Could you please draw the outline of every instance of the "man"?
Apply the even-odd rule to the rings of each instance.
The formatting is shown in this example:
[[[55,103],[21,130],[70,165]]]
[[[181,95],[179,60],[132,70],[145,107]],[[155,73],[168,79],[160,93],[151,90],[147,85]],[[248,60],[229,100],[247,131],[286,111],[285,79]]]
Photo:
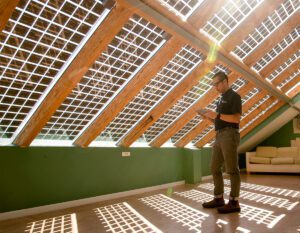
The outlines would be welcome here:
[[[204,208],[214,208],[218,207],[218,213],[225,213],[240,212],[240,208],[238,200],[240,189],[240,173],[238,165],[238,156],[237,149],[240,141],[239,126],[242,110],[241,97],[229,87],[227,74],[220,72],[214,75],[212,84],[221,95],[221,97],[217,105],[216,112],[206,109],[197,110],[198,113],[215,124],[216,138],[213,148],[213,151],[211,165],[211,171],[213,176],[214,186],[214,200],[202,204]],[[229,202],[225,205],[223,196],[224,190],[224,185],[222,173],[222,167],[225,163],[226,172],[230,175],[231,187]]]

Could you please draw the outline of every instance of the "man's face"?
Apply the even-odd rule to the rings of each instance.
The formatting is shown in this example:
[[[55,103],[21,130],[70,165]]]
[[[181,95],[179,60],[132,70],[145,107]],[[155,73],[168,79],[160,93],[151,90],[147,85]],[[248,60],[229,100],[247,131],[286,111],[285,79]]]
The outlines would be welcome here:
[[[214,78],[212,82],[212,84],[219,93],[224,93],[226,91],[227,87],[226,83],[227,85],[227,83],[226,79],[224,79],[221,77],[218,76]]]

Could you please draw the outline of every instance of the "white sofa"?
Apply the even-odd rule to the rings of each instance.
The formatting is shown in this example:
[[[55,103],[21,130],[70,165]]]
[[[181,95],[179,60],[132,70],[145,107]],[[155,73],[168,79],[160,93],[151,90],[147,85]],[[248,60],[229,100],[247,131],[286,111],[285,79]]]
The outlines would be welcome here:
[[[272,147],[257,147],[256,152],[246,152],[246,172],[269,172],[296,173],[300,173],[300,148],[296,147],[278,147],[280,148]]]

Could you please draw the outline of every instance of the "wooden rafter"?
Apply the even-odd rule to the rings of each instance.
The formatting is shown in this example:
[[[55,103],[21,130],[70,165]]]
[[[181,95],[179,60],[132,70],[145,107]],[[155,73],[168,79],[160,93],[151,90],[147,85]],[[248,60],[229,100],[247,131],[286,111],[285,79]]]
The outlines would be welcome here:
[[[123,5],[132,9],[138,14],[162,28],[167,32],[173,35],[175,35],[184,40],[192,46],[200,50],[201,52],[208,53],[210,49],[209,49],[212,42],[206,37],[200,33],[198,29],[197,29],[187,21],[183,21],[164,7],[159,4],[155,4],[156,1],[144,0],[137,1],[131,0],[119,0],[117,1],[123,4]],[[267,82],[263,79],[256,73],[248,67],[226,51],[221,47],[217,50],[218,59],[217,57],[218,62],[221,62],[232,69],[235,72],[240,73],[242,77],[254,83],[259,87],[268,91],[272,95],[276,96],[280,99],[288,103],[291,102],[289,98],[271,84]],[[147,4],[146,6],[145,1]]]
[[[188,19],[188,22],[192,25],[198,30],[204,26],[207,22],[210,19],[219,11],[226,2],[226,0],[213,0],[215,1],[208,0],[204,0],[200,5]],[[149,1],[151,0],[146,0]]]
[[[295,53],[295,51],[299,51],[300,45],[300,41],[299,39],[295,41],[289,46],[280,54],[275,58],[265,67],[259,72],[262,76],[266,78],[267,77],[278,67],[281,65],[291,57],[291,55]],[[300,61],[299,58],[298,61]]]
[[[240,133],[241,138],[245,137],[245,136],[257,126],[265,120],[270,116],[276,111],[286,104],[282,101],[280,101],[272,107],[260,117],[253,122],[246,128]],[[252,118],[256,116],[253,114],[251,114]]]
[[[129,1],[131,0],[116,0],[119,4],[130,9],[140,16],[159,27],[171,35],[173,35],[180,39],[181,41],[185,41],[188,44],[192,46],[196,49],[205,54],[207,54],[207,51],[205,50],[192,40],[187,39],[185,36],[178,33],[172,27],[168,27],[164,22],[157,19],[151,15],[146,13],[141,9],[137,6],[135,6]],[[160,6],[162,5],[158,3],[158,1],[145,0],[141,0],[143,3],[148,4],[151,8],[158,9],[163,9],[164,7]],[[174,17],[174,15],[171,11],[165,10],[165,14],[170,18]],[[189,25],[187,26],[191,29],[189,30],[195,30]],[[183,24],[185,23],[180,23],[181,26],[185,25]],[[178,22],[182,21],[179,18]],[[177,19],[176,15],[175,18]]]
[[[196,143],[195,144],[196,147],[200,148],[204,146],[214,138],[215,138],[216,132],[215,134],[215,130],[210,131],[203,139],[202,139]]]
[[[282,91],[286,93],[288,91],[293,87],[298,84],[300,83],[300,75],[298,75],[281,88]]]
[[[299,59],[293,63],[280,74],[271,82],[276,86],[277,86],[286,79],[290,77],[292,75],[299,70],[300,66],[300,59]]]
[[[182,138],[175,143],[175,146],[178,147],[184,147],[186,145],[196,137],[206,128],[212,124],[213,123],[208,120],[204,119],[204,120],[190,131]]]
[[[198,66],[198,67],[174,88],[171,93],[170,93],[153,109],[144,116],[139,122],[122,140],[119,144],[119,146],[128,147],[135,141],[152,125],[170,108],[185,94],[194,86],[198,83],[201,78],[215,66],[215,63],[210,63],[204,62]]]
[[[299,25],[300,13],[300,11],[297,11],[283,24],[277,28],[275,32],[274,32],[269,36],[251,53],[244,59],[244,63],[249,66],[253,66],[256,62],[268,52],[276,45],[282,41],[287,35]]]
[[[256,108],[248,115],[244,118],[243,119],[240,124],[240,128],[242,128],[249,122],[263,111],[270,105],[275,101],[277,100],[277,98],[272,96]]]
[[[172,124],[161,133],[154,141],[150,143],[150,146],[155,147],[159,147],[162,145],[185,125],[195,117],[197,113],[196,110],[202,108],[204,108],[215,99],[217,98],[219,94],[213,89],[211,89],[191,107],[187,110],[185,114],[184,114]],[[232,84],[235,80],[239,79],[237,75],[233,73],[232,72],[229,76],[229,83]]]
[[[29,145],[37,135],[73,89],[74,89],[80,80],[100,55],[115,36],[122,28],[132,14],[127,8],[117,5],[110,13],[86,43],[85,45],[78,54],[49,93],[29,120],[24,128],[16,138],[13,143],[22,147],[30,146]]]
[[[246,19],[241,22],[234,30],[222,43],[222,47],[228,51],[232,51],[234,48],[236,46],[246,37],[257,27],[258,27],[265,18],[273,13],[280,5],[283,1],[284,0],[265,0],[253,11],[248,15]]]
[[[289,97],[292,98],[299,94],[300,92],[300,85],[298,85],[298,86],[291,90],[288,94]]]
[[[73,144],[83,147],[87,147],[106,127],[119,113],[139,92],[143,88],[173,57],[185,44],[177,38],[173,37],[166,42],[166,43],[157,53],[150,61],[146,66],[142,68],[139,72],[124,88],[112,101],[105,109],[92,123]]]
[[[246,102],[242,107],[242,111],[245,112],[246,112],[253,106],[267,95],[267,93],[266,92],[262,90]]]
[[[209,103],[219,95],[213,90],[210,91],[206,93],[198,102],[187,110],[187,112],[178,119],[163,131],[154,141],[150,143],[150,146],[155,147],[159,147],[163,144],[173,135],[177,132],[185,125],[190,121],[197,115],[196,110],[199,108],[204,108],[208,105],[206,104]]]
[[[255,88],[255,84],[254,86],[251,82],[248,82],[248,83],[239,89],[238,92],[240,96],[245,96],[250,91],[254,88]]]
[[[0,32],[2,32],[2,31],[6,25],[8,21],[16,7],[19,2],[19,0],[1,0],[0,3]]]

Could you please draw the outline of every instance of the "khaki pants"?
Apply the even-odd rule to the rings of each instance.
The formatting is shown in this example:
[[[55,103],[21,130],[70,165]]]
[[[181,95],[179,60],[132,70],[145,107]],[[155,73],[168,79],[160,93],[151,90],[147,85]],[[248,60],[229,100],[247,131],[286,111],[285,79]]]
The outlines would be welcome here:
[[[239,197],[241,180],[240,179],[240,172],[238,164],[238,155],[237,150],[240,140],[240,135],[237,129],[231,128],[226,127],[216,132],[216,139],[213,148],[213,152],[211,164],[211,171],[213,176],[214,186],[214,193],[215,197],[224,193],[224,185],[222,173],[222,168],[225,164],[225,171],[230,175],[231,187],[230,197]]]

